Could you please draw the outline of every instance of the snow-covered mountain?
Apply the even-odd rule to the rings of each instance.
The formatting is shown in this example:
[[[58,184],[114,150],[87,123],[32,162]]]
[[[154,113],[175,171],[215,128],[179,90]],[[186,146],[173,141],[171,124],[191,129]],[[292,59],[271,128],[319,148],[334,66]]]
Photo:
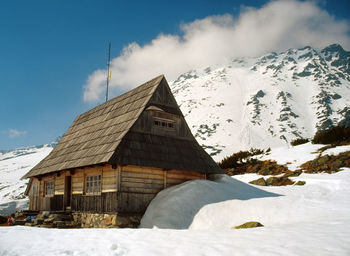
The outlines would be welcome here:
[[[199,142],[215,160],[220,160],[225,156],[237,151],[254,147],[265,149],[271,147],[287,145],[295,138],[311,138],[317,130],[322,130],[342,122],[350,123],[350,52],[345,51],[340,45],[331,45],[321,50],[316,50],[308,46],[300,49],[291,49],[278,54],[274,52],[257,58],[244,58],[236,59],[224,66],[213,66],[202,69],[193,70],[181,75],[174,81],[170,85],[177,101],[194,135]]]
[[[26,207],[28,199],[24,195],[24,194],[28,180],[21,180],[21,177],[51,152],[56,143],[52,143],[39,146],[21,148],[10,151],[0,151],[0,156],[0,215],[6,215],[13,212],[17,209]]]

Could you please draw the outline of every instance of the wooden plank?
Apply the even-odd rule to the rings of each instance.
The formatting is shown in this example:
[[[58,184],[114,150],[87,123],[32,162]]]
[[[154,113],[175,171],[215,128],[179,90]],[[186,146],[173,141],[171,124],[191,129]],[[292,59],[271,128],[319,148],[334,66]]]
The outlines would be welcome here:
[[[72,191],[72,194],[79,195],[79,194],[83,194],[83,191],[82,190],[78,191],[79,190],[75,191]]]
[[[106,176],[116,176],[116,170],[115,169],[105,170],[103,168],[103,175]]]
[[[202,177],[194,176],[185,175],[171,174],[167,174],[167,178],[171,178],[184,179],[192,180],[195,179],[202,179]]]
[[[117,189],[107,189],[105,190],[101,191],[104,193],[117,192]]]
[[[112,168],[112,165],[107,164],[109,165],[104,165],[102,168],[103,172],[115,172],[115,169]]]
[[[116,179],[117,175],[106,175],[103,173],[102,177],[103,175],[103,179]]]
[[[88,168],[84,170],[85,177],[86,176],[91,176],[98,175],[102,175],[102,168],[98,167],[94,167],[96,168]]]
[[[202,173],[192,171],[180,170],[170,170],[169,169],[168,174],[173,174],[186,175],[200,177],[202,176]]]
[[[122,171],[121,174],[122,177],[128,177],[133,178],[133,177],[137,178],[152,179],[156,179],[163,180],[163,174],[150,174],[135,172]]]
[[[42,197],[44,196],[44,181],[42,180],[40,180],[40,193],[39,191],[40,197]]]
[[[168,174],[179,175],[192,176],[197,177],[201,177],[204,175],[202,174],[197,172],[185,171],[177,171],[172,170],[168,171]]]
[[[122,184],[124,182],[143,183],[150,184],[164,184],[164,181],[159,179],[146,179],[142,178],[126,177],[122,177],[121,180]]]
[[[102,182],[103,184],[107,183],[112,184],[112,183],[116,184],[117,182],[117,181],[116,177],[114,177],[108,178],[104,177],[102,178]]]
[[[122,182],[121,187],[122,185],[122,190],[126,187],[133,188],[137,188],[156,189],[163,189],[163,184],[158,184],[142,183],[126,182]]]
[[[119,165],[118,164],[117,171],[117,191],[119,191],[121,186],[121,173],[122,167]]]
[[[121,192],[139,193],[151,194],[152,193],[157,193],[163,189],[159,189],[143,188],[127,187],[122,187],[121,190]]]
[[[112,188],[117,189],[117,185],[115,184],[102,184],[102,189],[104,190],[106,188]]]
[[[164,175],[163,184],[164,189],[168,186],[166,185],[167,183],[167,173],[168,172],[164,171]]]
[[[190,180],[187,179],[183,179],[175,178],[167,178],[167,183],[182,183]]]
[[[56,185],[63,185],[64,184],[64,180],[62,179],[56,179],[55,184]]]
[[[143,214],[150,202],[156,195],[156,193],[142,194],[144,193],[127,193],[121,192],[120,194],[119,192],[118,205],[118,212],[133,213],[139,213]]]
[[[128,165],[128,166],[123,167],[123,168],[122,172],[126,171],[127,172],[135,172],[149,174],[156,174],[161,175],[163,174],[163,170],[159,169],[145,167],[133,166]]]
[[[102,189],[102,193],[111,192],[116,192],[117,190],[116,186],[104,186]]]

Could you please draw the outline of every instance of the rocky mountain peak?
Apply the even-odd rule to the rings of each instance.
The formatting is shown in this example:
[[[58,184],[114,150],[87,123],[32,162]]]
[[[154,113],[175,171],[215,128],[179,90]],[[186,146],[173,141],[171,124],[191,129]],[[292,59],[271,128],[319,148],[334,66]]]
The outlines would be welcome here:
[[[350,124],[350,71],[350,52],[345,51],[340,45],[334,44],[320,50],[308,46],[298,49],[289,49],[280,53],[272,52],[256,58],[242,58],[236,59],[226,65],[208,67],[187,72],[171,83],[171,87],[193,133],[199,142],[215,159],[219,159],[236,151],[252,147],[265,148],[279,146],[290,143],[295,138],[311,138],[317,130],[324,130],[339,123]]]

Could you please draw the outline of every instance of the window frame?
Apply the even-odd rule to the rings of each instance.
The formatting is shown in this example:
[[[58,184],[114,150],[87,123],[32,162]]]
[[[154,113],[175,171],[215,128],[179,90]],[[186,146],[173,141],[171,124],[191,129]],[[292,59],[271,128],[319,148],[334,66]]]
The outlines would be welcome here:
[[[96,196],[101,195],[102,191],[102,174],[91,174],[89,175],[85,175],[84,184],[84,195],[89,196]]]
[[[164,129],[175,130],[175,121],[170,119],[168,119],[157,117],[153,117],[153,126],[158,127]]]
[[[55,181],[53,180],[48,180],[44,182],[44,189],[45,191],[44,196],[47,197],[53,197],[55,192]]]

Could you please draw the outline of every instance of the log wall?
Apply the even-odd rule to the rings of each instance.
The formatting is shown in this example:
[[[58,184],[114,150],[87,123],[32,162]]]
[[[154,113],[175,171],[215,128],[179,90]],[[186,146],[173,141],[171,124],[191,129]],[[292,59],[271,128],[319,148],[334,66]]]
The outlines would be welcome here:
[[[118,199],[118,212],[127,213],[139,213],[143,214],[151,201],[156,195],[160,191],[168,187],[182,183],[189,180],[198,179],[205,179],[205,174],[190,171],[174,170],[164,170],[160,168],[155,168],[135,166],[128,165],[121,167],[120,184],[120,189]]]
[[[102,193],[101,195],[95,196],[88,196],[73,194],[72,197],[72,204],[71,209],[72,211],[91,212],[100,213],[104,212],[109,213],[113,213],[117,212],[117,192],[112,192],[110,193]]]
[[[128,213],[136,213],[143,214],[149,204],[158,192],[168,187],[182,183],[189,180],[198,179],[206,179],[205,174],[191,171],[175,170],[166,170],[159,168],[144,167],[127,165],[114,168],[110,165],[105,165],[86,168],[79,168],[72,171],[63,171],[40,178],[42,179],[33,178],[30,184],[29,195],[30,200],[29,205],[29,210],[65,210],[66,207],[65,192],[67,188],[66,177],[71,175],[71,191],[70,210],[75,211],[89,212]],[[85,181],[86,177],[91,175],[101,175],[102,186],[100,195],[85,195]],[[45,196],[45,182],[54,180],[55,188],[53,196]]]

